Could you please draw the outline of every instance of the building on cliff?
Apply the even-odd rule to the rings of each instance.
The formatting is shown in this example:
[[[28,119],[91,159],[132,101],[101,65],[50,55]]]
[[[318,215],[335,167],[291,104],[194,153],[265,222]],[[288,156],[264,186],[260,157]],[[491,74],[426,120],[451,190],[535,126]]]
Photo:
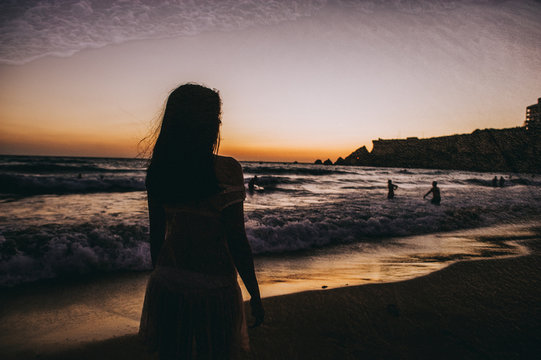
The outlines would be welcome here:
[[[536,104],[531,105],[526,108],[526,117],[524,125],[527,130],[540,130],[541,128],[541,98],[538,98],[538,103]]]
[[[339,158],[334,164],[341,165],[371,166],[417,168],[449,169],[479,171],[499,171],[533,173],[541,173],[541,97],[538,103],[527,107],[524,126],[504,129],[492,129],[476,130],[470,134],[460,134],[428,138],[410,137],[406,139],[383,139],[373,140],[373,147],[370,153],[364,145],[344,158]]]
[[[364,146],[356,150],[344,159],[340,158],[335,164],[340,165],[374,166],[416,168],[450,169],[478,171],[499,171],[541,173],[541,149],[538,132],[527,131],[525,126],[505,129],[492,129],[476,130],[470,134],[462,134],[430,138],[386,139],[373,140],[373,148],[370,153]]]

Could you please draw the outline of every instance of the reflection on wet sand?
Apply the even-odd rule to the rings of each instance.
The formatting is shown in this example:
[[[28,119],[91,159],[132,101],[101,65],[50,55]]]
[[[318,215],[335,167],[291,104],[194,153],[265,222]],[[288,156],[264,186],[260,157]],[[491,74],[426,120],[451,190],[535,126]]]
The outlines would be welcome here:
[[[266,297],[317,289],[400,281],[422,276],[441,269],[457,261],[486,258],[524,255],[529,251],[515,240],[536,236],[525,228],[511,226],[504,228],[480,229],[447,234],[416,236],[378,243],[361,243],[338,246],[331,249],[315,250],[301,254],[291,254],[267,256],[256,259],[257,274],[260,284],[262,296]],[[248,294],[244,293],[246,299]]]

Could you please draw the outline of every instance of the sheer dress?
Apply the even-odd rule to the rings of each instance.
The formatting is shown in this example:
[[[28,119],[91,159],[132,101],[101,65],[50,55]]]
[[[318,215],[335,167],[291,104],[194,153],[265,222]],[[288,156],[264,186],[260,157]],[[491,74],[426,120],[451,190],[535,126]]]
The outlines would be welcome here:
[[[237,273],[227,245],[227,234],[222,211],[232,204],[243,202],[245,193],[242,171],[239,164],[231,158],[217,157],[215,166],[220,192],[206,199],[182,204],[162,204],[165,215],[165,238],[156,262],[156,266],[149,278],[142,313],[139,334],[151,351],[159,350],[161,358],[191,359],[195,354],[199,358],[226,359],[239,352],[248,350],[249,346],[241,291],[237,282]]]

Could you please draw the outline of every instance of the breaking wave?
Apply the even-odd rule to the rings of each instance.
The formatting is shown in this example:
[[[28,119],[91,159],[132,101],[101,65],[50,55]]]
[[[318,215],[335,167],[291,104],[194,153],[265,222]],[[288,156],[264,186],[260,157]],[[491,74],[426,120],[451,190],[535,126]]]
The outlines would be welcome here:
[[[121,270],[145,270],[151,268],[147,228],[146,226],[130,225],[98,226],[88,223],[75,226],[57,225],[45,225],[37,227],[32,227],[17,231],[7,231],[0,235],[0,286],[9,286],[41,279],[63,277],[69,277],[97,272]]]
[[[326,204],[316,207],[250,211],[246,213],[246,232],[254,254],[283,253],[345,243],[383,241],[387,238],[440,232],[514,222],[539,217],[539,203],[501,204],[494,208],[475,206],[460,207],[406,206],[402,204],[380,207],[373,207],[371,211],[351,201],[344,201],[339,203]],[[6,230],[0,234],[0,286],[9,286],[45,278],[63,277],[98,272],[122,270],[151,270],[147,223],[143,221],[138,224],[114,224],[104,225],[89,223],[68,225],[64,224],[48,224],[15,230]]]
[[[312,175],[316,176],[321,175],[346,174],[349,172],[342,169],[337,168],[333,166],[328,168],[322,165],[318,167],[310,166],[297,166],[288,164],[283,166],[276,165],[272,165],[268,166],[262,165],[257,166],[255,165],[249,165],[243,166],[243,170],[245,174],[266,174],[270,173],[280,175]]]
[[[382,241],[386,238],[443,232],[515,222],[539,217],[539,204],[502,204],[496,208],[489,209],[479,206],[457,207],[403,207],[399,206],[377,210],[371,212],[348,201],[336,206],[319,206],[306,212],[297,210],[257,211],[249,215],[246,225],[246,230],[254,253],[258,254],[295,251],[336,244],[366,241]]]
[[[146,189],[143,176],[123,177],[95,177],[89,178],[73,176],[69,177],[63,176],[43,176],[21,175],[14,175],[0,174],[0,192],[5,195],[18,195],[22,196],[48,194],[55,194],[59,195],[66,194],[81,194],[103,192],[122,192],[141,191]]]

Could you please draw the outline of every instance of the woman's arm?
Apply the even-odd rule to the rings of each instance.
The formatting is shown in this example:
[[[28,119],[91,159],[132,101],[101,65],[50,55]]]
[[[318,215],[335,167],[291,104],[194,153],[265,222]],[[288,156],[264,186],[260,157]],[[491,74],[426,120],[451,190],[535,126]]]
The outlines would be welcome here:
[[[425,197],[427,196],[434,191],[433,190],[432,188],[423,196],[423,198],[427,198]]]
[[[165,238],[165,212],[163,206],[148,194],[148,207],[149,215],[150,237],[150,246],[151,256],[153,268],[155,267],[159,254]]]
[[[246,235],[244,223],[243,203],[239,202],[228,207],[223,210],[223,214],[226,226],[227,238],[228,246],[237,270],[251,297],[250,303],[253,315],[255,319],[254,327],[260,325],[264,319],[264,312],[261,301],[259,288],[255,272],[251,248]]]

